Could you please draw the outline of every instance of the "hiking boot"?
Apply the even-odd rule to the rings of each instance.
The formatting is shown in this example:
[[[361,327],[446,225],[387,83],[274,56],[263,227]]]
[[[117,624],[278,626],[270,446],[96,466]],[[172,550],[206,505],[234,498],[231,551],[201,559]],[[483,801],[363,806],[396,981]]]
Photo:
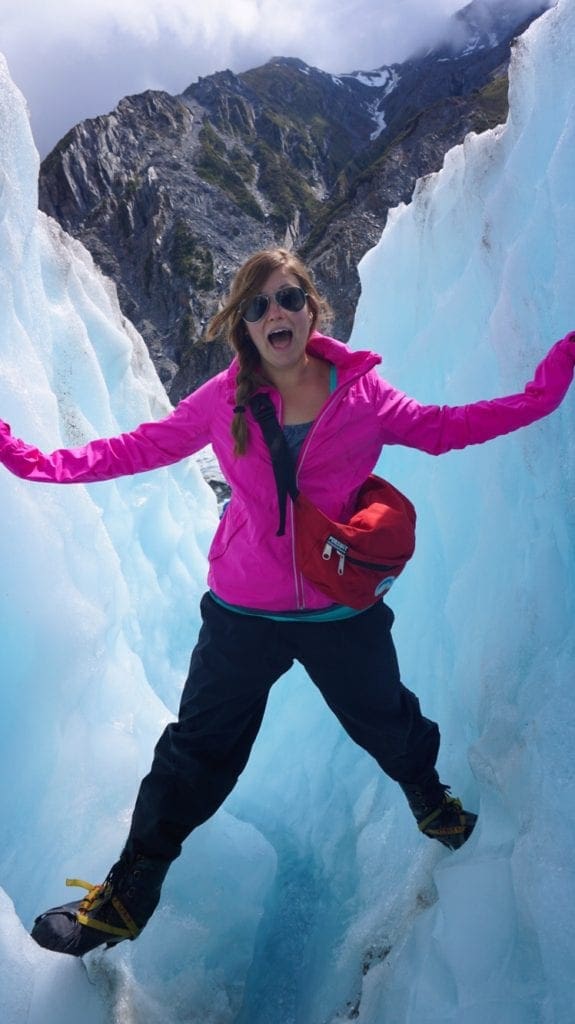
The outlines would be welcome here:
[[[123,854],[118,862],[114,865],[103,883],[95,886],[77,879],[67,879],[65,884],[87,889],[88,893],[83,899],[50,909],[37,917],[31,933],[36,942],[45,948],[79,957],[105,943],[110,947],[126,939],[133,940],[139,935],[158,905],[162,884],[171,862],[138,855],[134,857]]]
[[[461,801],[449,794],[449,787],[441,784],[435,772],[433,777],[421,784],[400,784],[421,832],[431,838],[436,839],[452,850],[460,848],[470,836],[477,820],[476,815],[463,809]]]

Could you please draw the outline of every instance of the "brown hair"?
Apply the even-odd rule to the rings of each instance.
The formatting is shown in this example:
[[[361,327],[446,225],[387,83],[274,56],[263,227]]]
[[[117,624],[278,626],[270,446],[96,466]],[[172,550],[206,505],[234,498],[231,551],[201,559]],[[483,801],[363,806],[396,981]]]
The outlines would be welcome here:
[[[315,329],[321,318],[328,320],[332,313],[326,301],[320,296],[306,267],[295,254],[285,249],[278,248],[258,252],[251,256],[237,272],[222,306],[208,324],[207,335],[209,341],[223,334],[236,352],[239,362],[235,400],[237,409],[232,422],[232,434],[235,440],[235,455],[244,455],[247,449],[248,429],[244,414],[246,403],[265,381],[260,362],[260,357],[242,317],[247,301],[260,292],[266,281],[272,273],[280,268],[293,275],[306,293],[310,314],[310,332]]]

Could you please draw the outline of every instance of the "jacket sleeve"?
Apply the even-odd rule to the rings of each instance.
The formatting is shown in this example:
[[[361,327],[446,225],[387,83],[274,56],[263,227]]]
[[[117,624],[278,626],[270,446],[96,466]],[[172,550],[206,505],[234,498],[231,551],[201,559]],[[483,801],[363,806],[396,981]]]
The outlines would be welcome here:
[[[9,425],[0,419],[0,462],[16,476],[33,481],[65,484],[98,482],[151,470],[172,464],[196,452],[210,442],[210,422],[218,381],[215,377],[185,399],[165,418],[159,421],[142,424],[132,431],[110,438],[97,439],[77,448],[56,450],[50,454],[46,454],[12,435]]]
[[[376,403],[382,444],[400,444],[437,455],[474,444],[479,444],[527,425],[549,414],[559,406],[572,381],[575,363],[575,331],[554,345],[536,369],[533,380],[527,384],[523,392],[509,396],[460,406],[444,406],[424,405],[396,390],[380,378]]]

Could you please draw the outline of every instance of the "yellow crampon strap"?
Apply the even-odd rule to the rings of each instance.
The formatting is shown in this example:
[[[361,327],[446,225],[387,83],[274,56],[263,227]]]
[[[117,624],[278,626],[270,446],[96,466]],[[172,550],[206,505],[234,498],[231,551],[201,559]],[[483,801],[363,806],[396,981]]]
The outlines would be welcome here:
[[[80,879],[67,878],[65,884],[69,887],[80,887],[85,889],[90,892],[95,889],[98,889],[99,887]]]
[[[136,924],[126,909],[116,897],[112,897],[110,902],[119,917],[123,920],[125,927],[121,928],[89,916],[85,911],[90,911],[100,894],[104,896],[104,885],[93,885],[80,879],[69,879],[65,880],[67,886],[84,888],[88,891],[88,895],[82,901],[79,908],[76,912],[76,919],[81,925],[93,928],[122,939],[134,939],[139,935],[141,930]]]
[[[466,826],[465,819],[462,813],[460,821],[460,825],[456,825],[434,829],[428,829],[433,821],[440,816],[444,809],[444,805],[441,805],[418,824],[419,830],[432,837],[442,835],[448,836],[451,835],[456,835],[464,833]],[[463,808],[460,800],[452,797],[448,799],[450,803],[459,810],[463,813]]]

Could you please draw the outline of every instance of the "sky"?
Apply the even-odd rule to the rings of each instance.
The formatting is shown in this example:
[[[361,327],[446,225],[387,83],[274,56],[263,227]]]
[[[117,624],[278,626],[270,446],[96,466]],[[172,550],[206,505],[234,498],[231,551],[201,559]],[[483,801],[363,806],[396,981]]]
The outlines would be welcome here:
[[[85,118],[109,112],[122,97],[152,88],[178,94],[199,77],[227,68],[237,73],[260,65],[275,56],[296,56],[314,66],[336,73],[372,69],[402,59],[438,35],[450,14],[464,5],[464,0],[334,0],[328,4],[321,0],[223,0],[93,0],[88,4],[77,4],[75,0],[0,0],[0,50],[6,57],[11,74],[27,101],[36,143],[43,157],[72,126]]]

